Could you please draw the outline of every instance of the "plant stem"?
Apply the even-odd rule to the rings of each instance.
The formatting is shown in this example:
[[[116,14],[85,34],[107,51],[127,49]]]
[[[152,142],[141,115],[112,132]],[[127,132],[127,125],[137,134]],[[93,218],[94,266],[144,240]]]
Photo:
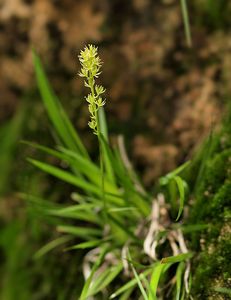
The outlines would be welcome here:
[[[190,27],[189,20],[187,5],[186,1],[188,0],[181,0],[181,6],[183,19],[185,32],[186,39],[188,47],[192,47],[192,43]]]
[[[101,183],[102,197],[104,210],[104,214],[105,224],[107,224],[107,208],[105,195],[104,180],[104,169],[103,152],[102,145],[99,136],[101,134],[100,129],[100,123],[97,109],[96,108],[96,104],[94,103],[93,102],[95,110],[96,125],[98,141],[99,145],[100,161],[101,179]],[[94,80],[92,76],[91,79],[89,83],[91,92],[93,97],[96,98],[95,93],[93,81]]]

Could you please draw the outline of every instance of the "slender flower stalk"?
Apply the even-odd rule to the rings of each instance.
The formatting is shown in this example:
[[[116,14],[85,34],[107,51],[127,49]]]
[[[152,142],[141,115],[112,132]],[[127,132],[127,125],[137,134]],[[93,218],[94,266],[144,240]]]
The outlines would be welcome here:
[[[85,78],[84,83],[86,87],[90,89],[90,93],[85,98],[88,103],[88,107],[90,114],[90,120],[88,123],[89,126],[98,137],[100,150],[100,164],[102,184],[101,188],[102,192],[102,198],[104,205],[104,211],[105,225],[107,222],[107,208],[105,196],[104,183],[104,167],[103,150],[103,146],[101,142],[99,137],[100,133],[100,124],[98,114],[98,110],[105,105],[105,99],[104,101],[101,95],[105,93],[105,89],[102,85],[97,85],[95,81],[101,73],[100,71],[102,64],[102,62],[98,55],[98,48],[91,44],[87,46],[80,52],[79,59],[81,66],[81,70],[78,76]]]
[[[100,107],[104,106],[105,102],[102,97],[102,95],[105,91],[104,87],[96,84],[95,79],[97,79],[100,73],[100,68],[101,70],[102,63],[98,55],[98,48],[93,45],[88,45],[80,52],[79,59],[81,66],[81,70],[78,76],[85,78],[84,83],[86,87],[90,89],[90,93],[85,98],[88,103],[88,107],[90,114],[90,120],[88,124],[91,129],[93,130],[94,134],[99,135],[99,130],[98,111]]]

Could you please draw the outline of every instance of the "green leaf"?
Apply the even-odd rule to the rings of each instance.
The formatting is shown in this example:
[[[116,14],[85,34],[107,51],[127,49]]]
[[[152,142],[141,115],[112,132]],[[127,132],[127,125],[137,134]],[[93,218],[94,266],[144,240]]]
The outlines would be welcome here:
[[[186,1],[188,0],[181,0],[181,7],[183,18],[185,33],[187,43],[188,47],[191,47],[192,45],[191,33],[190,28],[188,12],[187,6],[187,2]]]
[[[150,204],[147,197],[145,197],[139,193],[137,191],[134,186],[134,184],[131,178],[130,179],[130,175],[124,166],[122,161],[118,152],[113,153],[109,147],[107,148],[110,161],[114,171],[118,178],[118,182],[124,189],[124,199],[128,202],[131,198],[132,204],[138,208],[137,212],[138,211],[141,215],[148,216],[150,213]],[[105,143],[104,139],[103,142]]]
[[[35,166],[43,171],[60,179],[66,182],[82,189],[87,193],[90,192],[100,195],[101,193],[98,187],[95,186],[89,183],[85,180],[77,177],[69,172],[65,171],[61,169],[39,161],[32,159],[28,158],[28,161]]]
[[[80,296],[79,300],[86,300],[87,298],[88,293],[90,285],[92,281],[94,275],[97,270],[100,266],[105,256],[108,251],[108,247],[104,247],[106,248],[101,249],[101,252],[93,267],[91,272],[84,285]]]
[[[119,300],[126,300],[131,299],[130,296],[133,291],[135,287],[134,285],[133,287],[132,287],[124,292],[120,297]]]
[[[135,190],[133,182],[132,182],[130,177],[123,164],[119,155],[118,151],[113,152],[107,144],[104,138],[102,137],[101,136],[102,143],[104,143],[106,151],[107,149],[107,154],[114,172],[116,177],[117,177],[117,184],[123,187],[125,191],[129,191],[137,194],[137,192]]]
[[[95,280],[93,281],[88,293],[88,296],[92,296],[103,290],[105,288],[116,278],[121,271],[122,271],[123,267],[122,263],[120,263],[115,266],[113,266],[104,270],[103,272],[99,274]]]
[[[107,143],[108,143],[108,131],[106,119],[104,107],[100,107],[98,111],[99,122],[100,132],[104,138]]]
[[[101,172],[98,166],[93,163],[88,159],[78,154],[71,150],[59,146],[60,151],[55,150],[45,146],[32,143],[25,141],[22,142],[46,153],[58,158],[63,161],[69,164],[74,173],[75,169],[78,172],[75,172],[76,176],[81,178],[83,182],[87,182],[83,176],[86,176],[92,183],[97,185],[99,190],[98,195],[102,196],[100,192],[101,186]],[[121,201],[118,199],[117,201],[115,198],[116,196],[120,198],[118,189],[106,178],[104,178],[104,185],[106,195],[109,191],[113,195],[113,201],[120,205]],[[85,191],[87,194],[90,190]],[[106,197],[111,199],[112,197]]]
[[[193,225],[182,225],[184,226],[180,225],[181,226],[177,225],[172,227],[175,228],[179,228],[183,231],[182,232],[186,233],[190,233],[196,231],[201,231],[209,228],[210,225],[208,224],[197,224]]]
[[[110,155],[110,148],[107,141],[106,141],[104,136],[101,133],[99,136],[100,150],[101,150],[100,154],[102,155],[102,159],[105,167],[106,175],[111,182],[115,185],[116,182],[115,179],[114,171],[112,163],[112,158]]]
[[[112,208],[108,209],[108,212],[115,213],[121,213],[129,211],[137,211],[137,208],[133,207],[124,207],[120,208]]]
[[[145,265],[137,262],[133,260],[128,259],[126,258],[127,261],[131,264],[137,268],[144,269],[151,268],[152,270],[153,266],[153,265],[148,264],[150,265]]]
[[[63,148],[59,149],[65,154],[71,158],[73,158],[76,164],[76,168],[81,172],[93,182],[97,184],[100,187],[102,183],[101,172],[100,168],[89,160],[81,156],[73,151]],[[110,192],[116,194],[118,194],[118,189],[114,186],[116,185],[112,184],[109,178],[106,173],[106,175],[104,178],[104,184],[105,192]]]
[[[142,295],[144,299],[145,300],[149,300],[148,297],[148,296],[144,288],[140,278],[142,278],[139,276],[145,276],[144,275],[143,273],[139,275],[137,273],[132,263],[130,262],[130,265],[132,269],[134,275]],[[129,251],[128,252],[128,259],[131,261],[131,257]]]
[[[38,86],[45,106],[50,119],[52,122],[59,136],[64,144],[69,148],[87,157],[88,157],[87,152],[80,139],[78,135],[60,104],[52,89],[51,88],[47,79],[40,60],[33,50],[33,59],[35,70]]]
[[[90,240],[94,237],[99,237],[102,235],[102,231],[99,229],[88,227],[72,226],[64,225],[61,225],[57,226],[57,231],[60,232],[69,234],[80,237],[86,240]]]
[[[94,204],[80,204],[72,206],[62,208],[44,209],[44,213],[54,216],[66,218],[70,219],[69,218],[81,220],[90,223],[90,222],[95,224],[102,225],[102,221],[100,216],[95,212],[96,208],[101,209],[101,207],[97,206],[98,204],[96,203]]]
[[[231,296],[231,289],[223,287],[216,287],[215,286],[214,291],[224,294]]]
[[[185,264],[184,262],[180,262],[180,263],[177,268],[176,275],[176,300],[180,300],[181,291],[182,285],[182,275],[185,268]]]
[[[160,185],[164,185],[168,184],[170,180],[171,180],[177,175],[178,175],[186,169],[191,163],[191,161],[188,161],[186,162],[171,172],[167,174],[163,177],[161,177],[159,181],[160,181]]]
[[[6,122],[3,126],[1,123],[0,134],[0,163],[1,167],[0,178],[0,194],[5,193],[9,186],[9,177],[11,173],[12,168],[14,164],[14,153],[17,147],[23,127],[26,114],[27,108],[24,104],[19,107],[19,109],[10,121]]]
[[[156,299],[155,295],[152,290],[149,282],[146,277],[145,277],[143,273],[141,273],[141,279],[145,286],[147,291],[148,291],[148,299],[149,300],[149,299],[154,300]]]
[[[176,263],[184,261],[191,258],[193,255],[193,253],[189,252],[187,253],[185,253],[174,256],[171,256],[164,258],[161,259],[161,264]]]
[[[41,258],[41,257],[55,248],[73,239],[73,237],[67,236],[62,236],[48,243],[35,253],[34,258],[37,259]]]
[[[109,240],[110,239],[99,240],[100,239],[96,240],[92,240],[87,242],[80,243],[76,245],[72,246],[66,249],[68,250],[83,249],[87,249],[96,247],[101,245]]]
[[[110,299],[113,299],[117,297],[123,293],[124,293],[128,290],[136,286],[137,285],[137,281],[135,277],[134,279],[131,280],[121,287],[115,292],[110,296]],[[147,270],[142,273],[145,277],[146,276],[151,273],[152,270],[150,269]],[[142,274],[138,275],[141,280],[141,275]]]
[[[177,176],[175,176],[174,179],[177,185],[179,192],[180,200],[180,204],[177,217],[176,220],[177,221],[178,221],[183,211],[185,199],[185,189],[184,182],[181,177]]]
[[[124,237],[128,238],[128,237],[133,239],[133,240],[137,242],[139,241],[138,239],[132,231],[126,226],[124,226],[124,223],[123,223],[115,217],[110,214],[109,216],[109,220],[112,221],[112,224],[116,225],[118,229],[120,229],[124,236]]]
[[[149,294],[148,300],[157,300],[157,289],[160,278],[166,266],[159,263],[155,264],[154,269],[151,276],[150,284],[150,288],[151,290]]]

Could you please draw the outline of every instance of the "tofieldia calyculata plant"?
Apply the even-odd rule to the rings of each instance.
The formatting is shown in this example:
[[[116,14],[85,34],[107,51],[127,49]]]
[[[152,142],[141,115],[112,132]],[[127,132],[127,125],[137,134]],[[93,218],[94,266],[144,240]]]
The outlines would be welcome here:
[[[101,96],[105,91],[104,87],[95,83],[95,79],[99,76],[102,63],[98,55],[98,48],[92,45],[88,45],[80,52],[79,59],[82,68],[79,74],[80,77],[86,78],[84,82],[85,86],[89,88],[90,92],[86,98],[86,100],[88,103],[88,108],[90,113],[90,117],[89,126],[97,136],[99,133],[99,128],[98,111],[100,107],[104,106],[105,102]]]

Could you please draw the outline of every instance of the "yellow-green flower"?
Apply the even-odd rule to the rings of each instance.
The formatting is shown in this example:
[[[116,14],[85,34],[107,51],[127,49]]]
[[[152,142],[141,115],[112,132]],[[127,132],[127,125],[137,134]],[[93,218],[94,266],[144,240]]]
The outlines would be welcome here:
[[[105,101],[101,96],[105,91],[104,87],[100,85],[95,84],[95,79],[99,76],[102,63],[98,55],[98,48],[93,45],[88,45],[80,52],[79,59],[81,66],[81,70],[79,76],[85,78],[84,85],[90,89],[90,94],[85,98],[88,103],[88,107],[90,114],[90,119],[89,126],[95,134],[99,134],[98,117],[98,109],[105,105]]]

